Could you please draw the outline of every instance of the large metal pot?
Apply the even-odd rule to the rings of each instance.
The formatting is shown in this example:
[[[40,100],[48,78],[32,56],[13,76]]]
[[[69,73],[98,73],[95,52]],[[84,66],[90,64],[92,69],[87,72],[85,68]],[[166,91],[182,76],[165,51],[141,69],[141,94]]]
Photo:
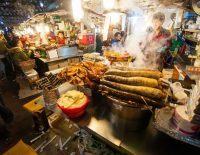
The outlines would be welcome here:
[[[111,112],[110,116],[110,120],[114,128],[120,131],[123,130],[127,131],[132,131],[141,130],[146,128],[149,122],[152,115],[152,113],[148,107],[145,107],[138,104],[139,105],[132,105],[130,104],[119,100],[111,97],[106,97],[107,99],[107,103],[110,107]]]

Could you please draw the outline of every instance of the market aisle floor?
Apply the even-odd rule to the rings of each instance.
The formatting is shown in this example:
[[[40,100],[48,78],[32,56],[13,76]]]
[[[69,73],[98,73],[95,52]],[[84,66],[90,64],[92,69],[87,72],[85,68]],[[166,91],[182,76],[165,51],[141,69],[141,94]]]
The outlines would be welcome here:
[[[8,146],[7,144],[6,144],[0,141],[0,154],[2,154],[2,152],[6,150],[13,145],[24,135],[29,132],[32,127],[32,125],[33,123],[31,114],[22,107],[23,104],[28,102],[29,101],[35,97],[28,98],[21,100],[18,99],[18,92],[19,88],[17,84],[13,82],[9,82],[5,80],[3,82],[1,79],[0,83],[0,87],[2,91],[2,95],[4,102],[9,109],[14,113],[14,120],[10,127],[10,130],[12,139]],[[0,121],[2,121],[1,119]]]

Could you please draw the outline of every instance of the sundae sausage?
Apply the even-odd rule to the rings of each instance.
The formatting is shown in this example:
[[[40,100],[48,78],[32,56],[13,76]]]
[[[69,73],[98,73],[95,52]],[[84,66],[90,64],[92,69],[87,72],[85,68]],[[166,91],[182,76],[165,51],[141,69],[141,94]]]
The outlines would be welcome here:
[[[104,78],[109,81],[115,82],[123,84],[138,86],[144,86],[148,87],[159,88],[159,84],[158,80],[149,78],[141,77],[124,77],[113,75],[105,75]]]
[[[160,107],[164,106],[163,102],[161,101],[157,102],[159,101],[150,98],[135,94],[119,90],[115,89],[109,87],[104,85],[100,85],[99,87],[101,91],[105,93],[106,94],[119,98],[123,98],[122,99],[134,101],[142,104],[146,104],[147,103],[149,105]]]
[[[102,79],[101,82],[102,85],[105,85],[113,88],[116,89],[123,91],[124,91],[137,94],[143,96],[155,99],[162,99],[166,98],[166,94],[160,90],[155,88],[148,87],[142,86],[133,86],[122,84],[117,83],[115,82],[111,82],[104,79]]]
[[[142,70],[126,71],[114,70],[110,70],[106,72],[105,75],[115,75],[125,77],[144,77],[149,78],[158,79],[162,77],[162,73],[158,71]]]

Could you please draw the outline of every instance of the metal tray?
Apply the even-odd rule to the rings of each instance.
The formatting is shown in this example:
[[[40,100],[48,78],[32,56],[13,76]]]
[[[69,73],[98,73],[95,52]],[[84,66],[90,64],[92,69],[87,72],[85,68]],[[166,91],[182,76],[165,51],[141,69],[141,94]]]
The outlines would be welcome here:
[[[169,108],[167,107],[168,108],[157,109],[155,113],[155,118],[154,125],[156,129],[166,134],[175,139],[186,143],[197,147],[200,148],[200,138],[196,137],[190,137],[182,134],[173,128],[171,126],[171,118],[174,112],[174,109]]]

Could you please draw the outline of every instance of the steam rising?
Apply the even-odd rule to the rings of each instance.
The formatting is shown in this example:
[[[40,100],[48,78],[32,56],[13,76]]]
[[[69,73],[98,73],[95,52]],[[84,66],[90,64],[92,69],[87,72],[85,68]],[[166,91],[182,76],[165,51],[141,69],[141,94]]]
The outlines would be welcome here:
[[[159,11],[163,13],[168,16],[169,12],[171,13],[168,8],[164,8],[164,5],[159,5],[162,7],[158,8],[154,8],[152,12],[145,13],[141,8],[137,7],[138,4],[131,0],[121,0],[121,7],[125,8],[126,9],[131,9],[131,7],[134,12],[134,16],[133,17],[129,17],[129,25],[127,37],[125,44],[125,51],[129,52],[131,56],[132,55],[137,57],[136,58],[132,65],[133,65],[133,67],[141,68],[145,67],[146,68],[154,68],[154,69],[158,68],[158,64],[157,63],[159,58],[157,54],[156,54],[163,44],[163,42],[158,42],[153,45],[150,41],[152,36],[148,35],[147,30],[151,25],[152,23],[152,15],[157,12]],[[151,59],[147,61],[146,59],[148,54],[151,54]],[[171,22],[170,19],[166,19],[165,23],[167,22]],[[166,41],[165,39],[164,42]]]

